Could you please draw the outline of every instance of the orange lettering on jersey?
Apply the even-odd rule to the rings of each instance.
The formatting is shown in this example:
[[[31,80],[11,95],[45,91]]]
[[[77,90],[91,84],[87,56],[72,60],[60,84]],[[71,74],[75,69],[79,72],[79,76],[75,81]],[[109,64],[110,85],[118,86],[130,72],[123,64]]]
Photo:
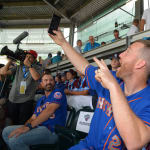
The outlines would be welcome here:
[[[97,109],[98,108],[102,109],[104,99],[103,99],[100,97],[99,97],[97,105]]]
[[[107,114],[110,118],[110,116],[112,112],[112,106],[109,102],[107,105],[106,115]]]
[[[115,148],[121,145],[121,141],[119,137],[116,135],[115,134],[112,138],[112,142],[111,140],[108,147],[109,150],[119,150],[119,148]]]
[[[109,118],[112,113],[112,105],[104,98],[99,97],[98,100],[97,104],[97,108],[102,109],[107,115],[108,117],[109,115]]]
[[[107,102],[104,97],[103,99],[102,97],[103,101],[103,105],[102,108],[104,112],[106,110]]]

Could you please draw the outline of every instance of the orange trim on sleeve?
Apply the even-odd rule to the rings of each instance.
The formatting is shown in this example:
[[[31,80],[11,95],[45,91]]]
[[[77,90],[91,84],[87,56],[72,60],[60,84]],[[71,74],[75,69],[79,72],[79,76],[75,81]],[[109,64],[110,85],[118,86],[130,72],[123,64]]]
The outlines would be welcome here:
[[[89,67],[88,65],[86,69],[86,74],[88,85],[89,89],[90,88],[92,87],[90,86],[87,74],[87,71]]]
[[[146,121],[144,121],[146,124],[150,125],[150,123]]]
[[[107,123],[104,129],[105,131],[105,129],[113,117],[114,116],[112,116]]]
[[[117,127],[115,126],[111,131],[107,138],[107,139],[104,145],[103,150],[105,150],[106,145],[110,136],[115,129]]]
[[[128,103],[141,99],[143,97],[139,97],[139,98],[129,101],[128,102]]]

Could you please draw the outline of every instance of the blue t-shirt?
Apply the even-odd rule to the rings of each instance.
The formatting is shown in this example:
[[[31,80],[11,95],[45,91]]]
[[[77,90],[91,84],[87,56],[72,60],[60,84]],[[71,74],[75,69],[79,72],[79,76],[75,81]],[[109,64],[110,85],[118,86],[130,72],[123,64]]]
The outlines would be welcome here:
[[[52,63],[53,64],[58,62],[62,60],[62,57],[58,55],[56,56],[55,56],[51,59]]]
[[[144,37],[143,40],[150,40],[150,37]]]
[[[89,43],[87,43],[83,51],[84,52],[86,52],[90,50],[100,46],[100,44],[95,42],[94,41],[94,45],[91,45],[90,41]]]
[[[79,146],[82,145],[81,148],[84,144],[84,147],[89,148],[96,150],[102,150],[115,149],[122,150],[124,146],[124,144],[120,135],[116,127],[116,126],[113,115],[111,102],[109,90],[106,89],[102,87],[100,83],[95,79],[95,71],[97,68],[90,65],[86,68],[86,72],[85,72],[87,80],[87,84],[88,84],[90,88],[97,91],[98,96],[98,100],[94,115],[91,123],[90,130],[88,135],[84,140],[80,142]],[[126,97],[130,106],[133,111],[146,125],[150,126],[150,86],[147,86],[147,87],[140,91],[132,95]],[[120,85],[123,91],[124,91],[124,83],[121,81]]]
[[[114,42],[121,39],[119,36],[119,39],[112,39],[111,42]]]
[[[46,96],[41,97],[38,101],[36,106],[34,114],[36,114],[37,117],[45,108],[46,110],[47,105],[53,103],[59,104],[60,106],[54,113],[53,115],[48,118],[49,119],[40,124],[41,126],[45,126],[53,132],[54,130],[55,125],[65,126],[67,113],[67,105],[66,96],[62,90],[58,89],[54,89],[48,97],[46,99]]]

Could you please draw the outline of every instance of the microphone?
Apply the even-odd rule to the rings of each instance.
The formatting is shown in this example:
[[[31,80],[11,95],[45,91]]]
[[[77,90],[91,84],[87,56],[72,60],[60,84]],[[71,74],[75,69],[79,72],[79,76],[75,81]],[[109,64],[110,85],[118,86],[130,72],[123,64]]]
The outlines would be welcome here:
[[[13,40],[13,44],[19,44],[21,41],[22,40],[30,34],[26,31],[25,31],[22,33],[17,37]]]

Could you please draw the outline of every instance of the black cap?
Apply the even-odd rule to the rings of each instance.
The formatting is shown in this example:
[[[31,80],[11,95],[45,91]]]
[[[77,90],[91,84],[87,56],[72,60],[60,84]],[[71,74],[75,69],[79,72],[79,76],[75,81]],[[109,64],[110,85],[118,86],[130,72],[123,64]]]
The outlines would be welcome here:
[[[109,59],[113,60],[111,59],[118,59],[119,61],[119,54],[115,54]]]

